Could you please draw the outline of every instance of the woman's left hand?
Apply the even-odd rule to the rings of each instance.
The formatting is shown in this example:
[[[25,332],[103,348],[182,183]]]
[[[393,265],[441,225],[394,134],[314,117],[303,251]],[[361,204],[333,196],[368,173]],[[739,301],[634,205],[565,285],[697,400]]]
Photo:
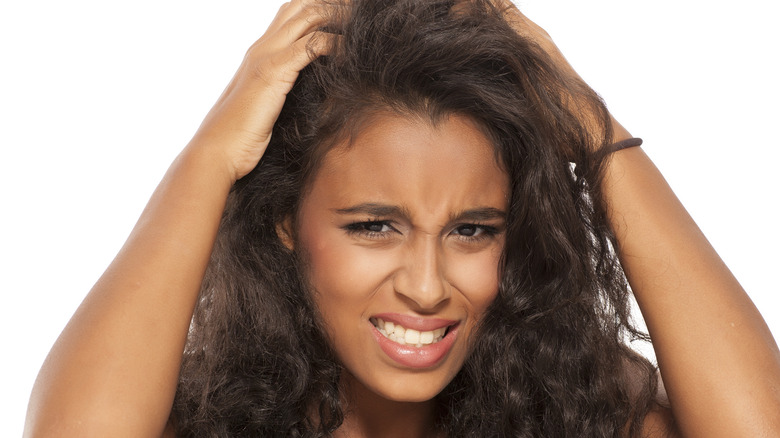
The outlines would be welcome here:
[[[521,12],[510,0],[495,0],[497,6],[503,10],[505,19],[518,35],[538,45],[549,57],[555,67],[567,78],[571,81],[585,83],[560,50],[548,32]],[[612,141],[616,142],[633,137],[610,113],[610,120],[613,132]],[[593,118],[582,112],[582,108],[577,108],[583,117],[583,124],[590,127],[595,138],[601,140],[604,134],[598,126],[600,124],[590,122]]]

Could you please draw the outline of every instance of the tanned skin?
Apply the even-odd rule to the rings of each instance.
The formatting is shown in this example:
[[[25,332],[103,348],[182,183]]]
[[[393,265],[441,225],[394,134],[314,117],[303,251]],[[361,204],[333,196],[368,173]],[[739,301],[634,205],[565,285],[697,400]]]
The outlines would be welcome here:
[[[255,167],[268,144],[273,126],[286,96],[302,68],[312,60],[306,46],[316,55],[322,55],[332,36],[315,31],[323,22],[321,7],[315,1],[295,0],[282,6],[266,33],[249,49],[238,71],[190,142],[176,159],[156,190],[124,246],[80,306],[54,345],[41,370],[32,391],[25,426],[24,437],[145,437],[160,436],[168,423],[188,328],[228,193],[233,183]]]
[[[765,322],[755,306],[687,212],[654,164],[641,148],[635,147],[613,153],[605,173],[604,185],[610,223],[617,236],[620,258],[652,338],[665,389],[659,396],[659,406],[646,419],[646,429],[649,436],[719,437],[780,437],[780,352]],[[526,17],[509,2],[505,2],[507,17],[518,33],[534,40],[547,52],[561,70],[579,78],[546,32]],[[615,141],[631,138],[629,132],[612,117]]]
[[[121,251],[85,299],[53,347],[40,372],[32,392],[24,431],[24,437],[121,437],[174,436],[168,423],[188,328],[230,186],[257,165],[268,143],[271,129],[300,70],[315,56],[324,55],[332,36],[316,31],[324,22],[322,6],[317,0],[294,0],[282,6],[267,32],[249,50],[240,68],[195,135],[169,169]],[[605,174],[605,188],[611,223],[618,236],[620,256],[653,341],[671,407],[653,410],[645,423],[646,436],[725,437],[780,437],[780,352],[760,314],[672,192],[659,172],[641,148],[632,148],[613,154]],[[508,0],[500,0],[517,32],[538,42],[565,72],[576,75],[545,31],[521,14]],[[615,141],[631,136],[614,120]]]

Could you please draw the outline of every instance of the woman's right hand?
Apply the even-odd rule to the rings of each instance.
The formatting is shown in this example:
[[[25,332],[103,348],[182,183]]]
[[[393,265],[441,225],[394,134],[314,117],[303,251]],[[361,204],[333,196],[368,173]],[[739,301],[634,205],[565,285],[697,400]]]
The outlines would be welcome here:
[[[266,33],[250,48],[242,65],[189,144],[174,162],[156,190],[122,249],[86,297],[54,345],[42,367],[32,391],[25,427],[25,436],[160,436],[168,421],[177,385],[182,356],[191,320],[231,185],[257,165],[269,141],[273,125],[300,70],[315,57],[324,54],[333,36],[316,31],[324,24],[327,10],[320,0],[294,0],[282,6]]]
[[[225,164],[228,177],[234,182],[249,173],[258,163],[270,140],[273,126],[281,110],[287,94],[292,88],[299,72],[315,58],[326,53],[335,36],[318,30],[324,25],[327,15],[326,6],[317,0],[293,0],[282,5],[265,34],[250,47],[239,69],[203,122],[188,147],[206,150]]]

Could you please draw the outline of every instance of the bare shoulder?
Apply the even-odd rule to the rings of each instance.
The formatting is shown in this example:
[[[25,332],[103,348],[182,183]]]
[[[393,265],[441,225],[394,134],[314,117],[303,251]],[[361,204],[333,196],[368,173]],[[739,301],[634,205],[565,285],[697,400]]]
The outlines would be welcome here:
[[[671,409],[667,406],[656,405],[646,416],[642,428],[642,436],[645,438],[681,438],[682,436],[676,427],[673,415]]]
[[[680,433],[675,420],[667,394],[662,377],[660,372],[656,372],[656,376],[658,384],[658,388],[655,396],[654,405],[648,413],[645,418],[642,431],[643,437],[650,438],[681,438],[682,434]]]
[[[647,438],[677,438],[682,436],[677,429],[676,424],[665,388],[661,374],[657,371],[650,377],[657,380],[657,389],[653,399],[653,405],[645,417],[642,427],[642,437]],[[637,362],[628,357],[624,363],[624,367],[623,372],[630,392],[633,399],[638,399],[643,390],[646,386],[648,376],[647,371]]]
[[[175,429],[172,422],[170,421],[169,421],[166,426],[166,427],[161,436],[161,438],[175,438],[176,436]]]

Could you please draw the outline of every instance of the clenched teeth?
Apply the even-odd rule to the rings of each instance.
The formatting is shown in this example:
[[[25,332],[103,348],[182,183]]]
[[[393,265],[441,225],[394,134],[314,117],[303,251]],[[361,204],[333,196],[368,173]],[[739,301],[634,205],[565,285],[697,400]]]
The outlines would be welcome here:
[[[420,331],[413,329],[407,329],[399,325],[389,321],[385,321],[380,318],[372,318],[370,320],[382,335],[393,341],[403,345],[409,344],[418,347],[438,342],[443,338],[447,331],[447,327],[443,327],[430,331]]]

